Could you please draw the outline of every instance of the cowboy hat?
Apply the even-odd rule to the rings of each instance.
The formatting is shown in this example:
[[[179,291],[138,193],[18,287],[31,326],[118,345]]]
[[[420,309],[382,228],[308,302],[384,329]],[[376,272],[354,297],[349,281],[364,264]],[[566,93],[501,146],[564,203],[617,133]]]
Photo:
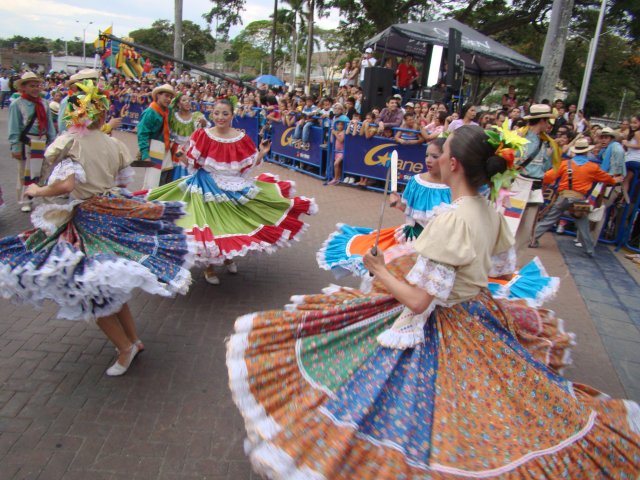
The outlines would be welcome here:
[[[68,87],[80,81],[89,79],[94,80],[98,80],[100,76],[100,72],[95,69],[83,69],[78,72],[70,77],[66,84]]]
[[[532,120],[542,118],[547,118],[551,119],[557,116],[553,114],[550,106],[545,104],[534,104],[530,106],[529,115],[523,117],[524,120]]]
[[[609,136],[615,139],[617,139],[618,135],[617,134],[614,130],[609,127],[603,127],[599,134],[601,136]]]
[[[173,96],[175,96],[175,91],[173,87],[169,84],[164,84],[160,86],[153,89],[152,94],[152,98],[155,100],[158,94],[163,93],[168,93]]]
[[[42,78],[30,71],[26,71],[19,79],[14,82],[14,86],[17,88],[21,87],[23,83],[26,83],[32,81],[42,82]]]
[[[570,146],[570,152],[574,154],[581,154],[586,153],[593,150],[594,146],[589,144],[585,138],[579,138],[571,148]]]
[[[52,113],[57,114],[58,114],[60,109],[60,105],[59,103],[55,101],[51,101],[49,104],[49,108]]]

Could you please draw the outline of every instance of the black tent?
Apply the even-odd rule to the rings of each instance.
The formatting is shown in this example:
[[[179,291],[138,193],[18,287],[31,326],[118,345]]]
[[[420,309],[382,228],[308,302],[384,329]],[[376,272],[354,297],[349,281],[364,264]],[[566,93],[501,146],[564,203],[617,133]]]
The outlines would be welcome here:
[[[543,66],[454,19],[420,23],[394,24],[366,42],[364,47],[370,47],[390,55],[403,56],[408,53],[421,60],[427,55],[427,46],[432,45],[439,45],[447,48],[449,40],[449,28],[458,29],[462,34],[462,52],[461,57],[465,64],[465,73],[480,76],[517,76],[534,74],[538,75],[542,73]]]

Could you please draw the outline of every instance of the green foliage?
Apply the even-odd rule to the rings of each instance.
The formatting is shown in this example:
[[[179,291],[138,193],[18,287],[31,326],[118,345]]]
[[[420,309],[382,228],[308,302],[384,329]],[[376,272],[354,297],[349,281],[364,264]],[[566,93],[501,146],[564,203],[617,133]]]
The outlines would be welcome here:
[[[205,64],[205,54],[215,49],[215,40],[207,30],[203,30],[200,26],[189,20],[183,20],[183,37],[185,60],[198,64]],[[155,20],[150,28],[134,30],[129,33],[136,43],[154,48],[160,50],[169,54],[173,54],[174,32],[174,24],[166,20]],[[153,59],[153,55],[149,56]]]
[[[18,51],[32,53],[51,53],[55,55],[65,55],[65,41],[60,39],[53,40],[42,37],[29,38],[22,36],[16,35],[7,39],[0,39],[0,47],[5,48],[16,48]],[[77,38],[67,42],[66,48],[69,55],[81,56],[83,48],[81,39]],[[94,56],[95,51],[92,41],[85,44],[86,56]]]

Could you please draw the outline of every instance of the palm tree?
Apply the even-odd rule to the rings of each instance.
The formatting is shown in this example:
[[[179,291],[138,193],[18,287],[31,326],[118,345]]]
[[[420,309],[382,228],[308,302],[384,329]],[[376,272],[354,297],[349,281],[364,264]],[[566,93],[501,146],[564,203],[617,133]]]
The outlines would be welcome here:
[[[304,30],[305,26],[304,12],[303,11],[306,0],[282,0],[292,8],[282,11],[283,23],[288,26],[292,34],[292,37],[294,49],[292,53],[291,78],[292,85],[295,84],[295,80],[298,60],[298,50],[299,46],[298,35],[298,31]],[[299,26],[298,28],[298,21],[300,21]]]

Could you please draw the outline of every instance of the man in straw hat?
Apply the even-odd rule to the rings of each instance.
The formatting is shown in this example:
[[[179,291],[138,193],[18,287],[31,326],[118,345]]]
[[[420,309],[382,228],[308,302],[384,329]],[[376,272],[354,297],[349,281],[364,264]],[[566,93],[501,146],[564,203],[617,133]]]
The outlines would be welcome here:
[[[579,138],[571,148],[570,152],[575,157],[562,162],[558,170],[550,169],[544,174],[544,184],[553,184],[559,177],[558,197],[545,216],[536,227],[533,240],[530,246],[534,248],[538,248],[538,239],[556,224],[564,212],[575,202],[584,201],[594,181],[613,185],[622,181],[623,177],[619,176],[613,177],[600,169],[597,164],[590,162],[586,154],[594,148],[585,138]],[[588,216],[573,218],[583,243],[585,252],[589,257],[594,255],[594,244],[589,233],[589,221]]]
[[[542,182],[545,172],[552,167],[557,169],[560,163],[561,150],[554,140],[550,138],[547,132],[549,128],[549,122],[554,116],[550,106],[545,104],[535,104],[530,107],[529,114],[522,118],[527,121],[527,125],[518,130],[519,134],[528,140],[521,157],[515,162],[521,171],[512,186],[512,191],[516,197],[525,202],[526,206],[520,219],[515,235],[517,252],[530,243],[538,212],[539,206],[543,204],[542,187]]]
[[[32,72],[26,72],[14,84],[20,93],[19,97],[12,102],[9,109],[8,139],[11,146],[11,154],[19,163],[17,186],[17,198],[23,212],[31,212],[32,198],[24,195],[24,189],[26,185],[38,182],[40,176],[46,145],[54,140],[56,133],[48,104],[41,98],[42,79]]]
[[[619,143],[617,133],[609,127],[604,127],[599,134],[599,140],[601,147],[598,157],[601,161],[600,168],[611,176],[626,176],[625,152],[623,146]],[[601,208],[607,209],[614,204],[622,192],[622,188],[619,185],[605,190],[601,202]],[[603,228],[607,217],[603,214],[598,221],[591,224],[591,236],[594,243],[597,243]]]
[[[137,126],[137,135],[141,161],[149,166],[146,173],[143,185],[143,189],[150,189],[169,182],[173,166],[170,149],[169,108],[171,101],[175,95],[175,90],[170,84],[164,84],[152,90],[152,102],[148,108],[143,111]]]

